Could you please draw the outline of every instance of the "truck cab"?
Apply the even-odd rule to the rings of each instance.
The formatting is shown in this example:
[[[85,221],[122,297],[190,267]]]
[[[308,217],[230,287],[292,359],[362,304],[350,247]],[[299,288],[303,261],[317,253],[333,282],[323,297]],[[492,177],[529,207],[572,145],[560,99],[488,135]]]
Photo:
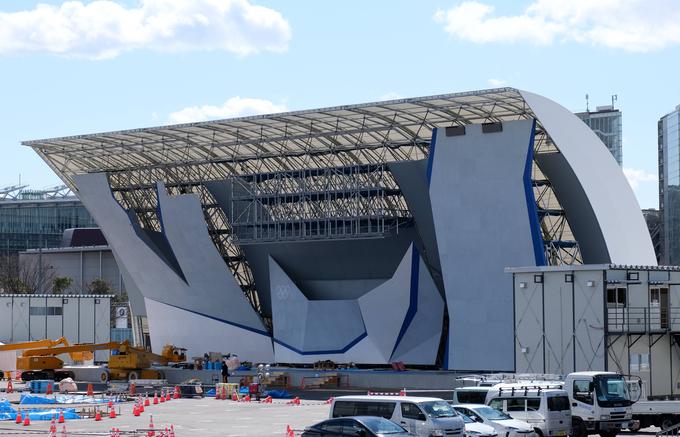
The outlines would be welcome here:
[[[627,383],[622,375],[612,372],[575,372],[567,375],[564,381],[564,389],[568,392],[571,404],[573,421],[573,433],[575,437],[582,437],[590,433],[596,433],[603,437],[615,437],[622,428],[628,428],[632,419],[632,402],[630,397]]]

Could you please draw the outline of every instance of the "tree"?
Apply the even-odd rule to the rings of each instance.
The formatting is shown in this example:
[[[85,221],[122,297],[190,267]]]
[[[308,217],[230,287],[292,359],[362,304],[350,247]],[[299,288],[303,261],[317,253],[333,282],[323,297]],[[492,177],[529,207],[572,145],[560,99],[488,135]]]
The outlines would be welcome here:
[[[65,291],[71,286],[73,282],[73,278],[67,277],[62,276],[60,277],[54,277],[52,284],[52,294],[61,294]]]
[[[24,293],[28,294],[46,292],[51,288],[52,282],[55,275],[53,267],[45,263],[39,255],[31,255],[21,259],[17,254],[11,254],[0,257],[0,288],[2,292],[9,293]]]
[[[90,294],[111,294],[111,288],[107,281],[100,278],[97,278],[91,282],[88,286],[88,290]]]

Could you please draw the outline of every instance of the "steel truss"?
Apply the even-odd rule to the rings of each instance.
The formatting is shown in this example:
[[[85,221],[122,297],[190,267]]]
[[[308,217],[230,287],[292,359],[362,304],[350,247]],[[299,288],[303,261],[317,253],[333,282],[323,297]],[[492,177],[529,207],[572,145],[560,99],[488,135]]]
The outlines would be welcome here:
[[[398,231],[399,226],[411,221],[411,214],[396,182],[384,164],[368,165],[314,169],[250,175],[232,178],[231,207],[232,224],[239,242],[274,241],[289,239],[353,238],[383,237],[389,233]]]

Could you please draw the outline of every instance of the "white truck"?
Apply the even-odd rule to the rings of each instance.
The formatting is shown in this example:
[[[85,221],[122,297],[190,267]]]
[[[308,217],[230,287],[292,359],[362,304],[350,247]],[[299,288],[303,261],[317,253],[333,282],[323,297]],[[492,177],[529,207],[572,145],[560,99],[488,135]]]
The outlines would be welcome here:
[[[650,426],[656,426],[665,429],[669,428],[674,425],[680,423],[680,400],[649,400],[647,397],[647,392],[645,383],[639,380],[628,380],[628,387],[631,399],[636,402],[632,406],[632,416],[635,423],[628,428],[632,431],[636,431],[641,428],[646,428]]]
[[[632,402],[629,394],[628,385],[624,377],[620,374],[612,372],[591,372],[574,372],[567,375],[564,380],[563,385],[569,396],[572,413],[572,424],[574,437],[584,437],[588,434],[596,433],[603,437],[615,437],[621,430],[632,426]]]
[[[556,379],[552,374],[550,379],[544,379],[546,375],[504,375],[502,379],[504,383],[515,382],[536,387],[552,388],[561,387],[568,393],[572,419],[572,437],[585,437],[589,434],[598,434],[602,437],[614,437],[623,429],[629,429],[634,426],[631,397],[628,389],[628,385],[623,375],[612,372],[597,371],[595,372],[576,372],[568,374],[564,379]],[[466,386],[453,396],[469,396],[473,395],[474,390]],[[479,387],[479,395],[485,395],[491,390],[487,387]]]

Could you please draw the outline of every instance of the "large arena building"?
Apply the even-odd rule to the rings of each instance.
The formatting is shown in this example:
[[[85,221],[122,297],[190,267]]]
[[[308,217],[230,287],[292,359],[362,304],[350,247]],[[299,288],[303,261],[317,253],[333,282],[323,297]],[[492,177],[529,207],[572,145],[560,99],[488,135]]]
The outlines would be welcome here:
[[[303,364],[320,360],[374,364],[398,362],[464,371],[511,371],[515,369],[513,278],[503,270],[515,266],[555,266],[586,263],[656,265],[656,258],[640,208],[619,166],[595,134],[569,111],[547,98],[512,87],[276,114],[25,142],[77,193],[105,234],[130,292],[139,292],[144,299],[154,350],[169,342],[188,347],[191,355],[214,349],[238,353],[245,360]]]

